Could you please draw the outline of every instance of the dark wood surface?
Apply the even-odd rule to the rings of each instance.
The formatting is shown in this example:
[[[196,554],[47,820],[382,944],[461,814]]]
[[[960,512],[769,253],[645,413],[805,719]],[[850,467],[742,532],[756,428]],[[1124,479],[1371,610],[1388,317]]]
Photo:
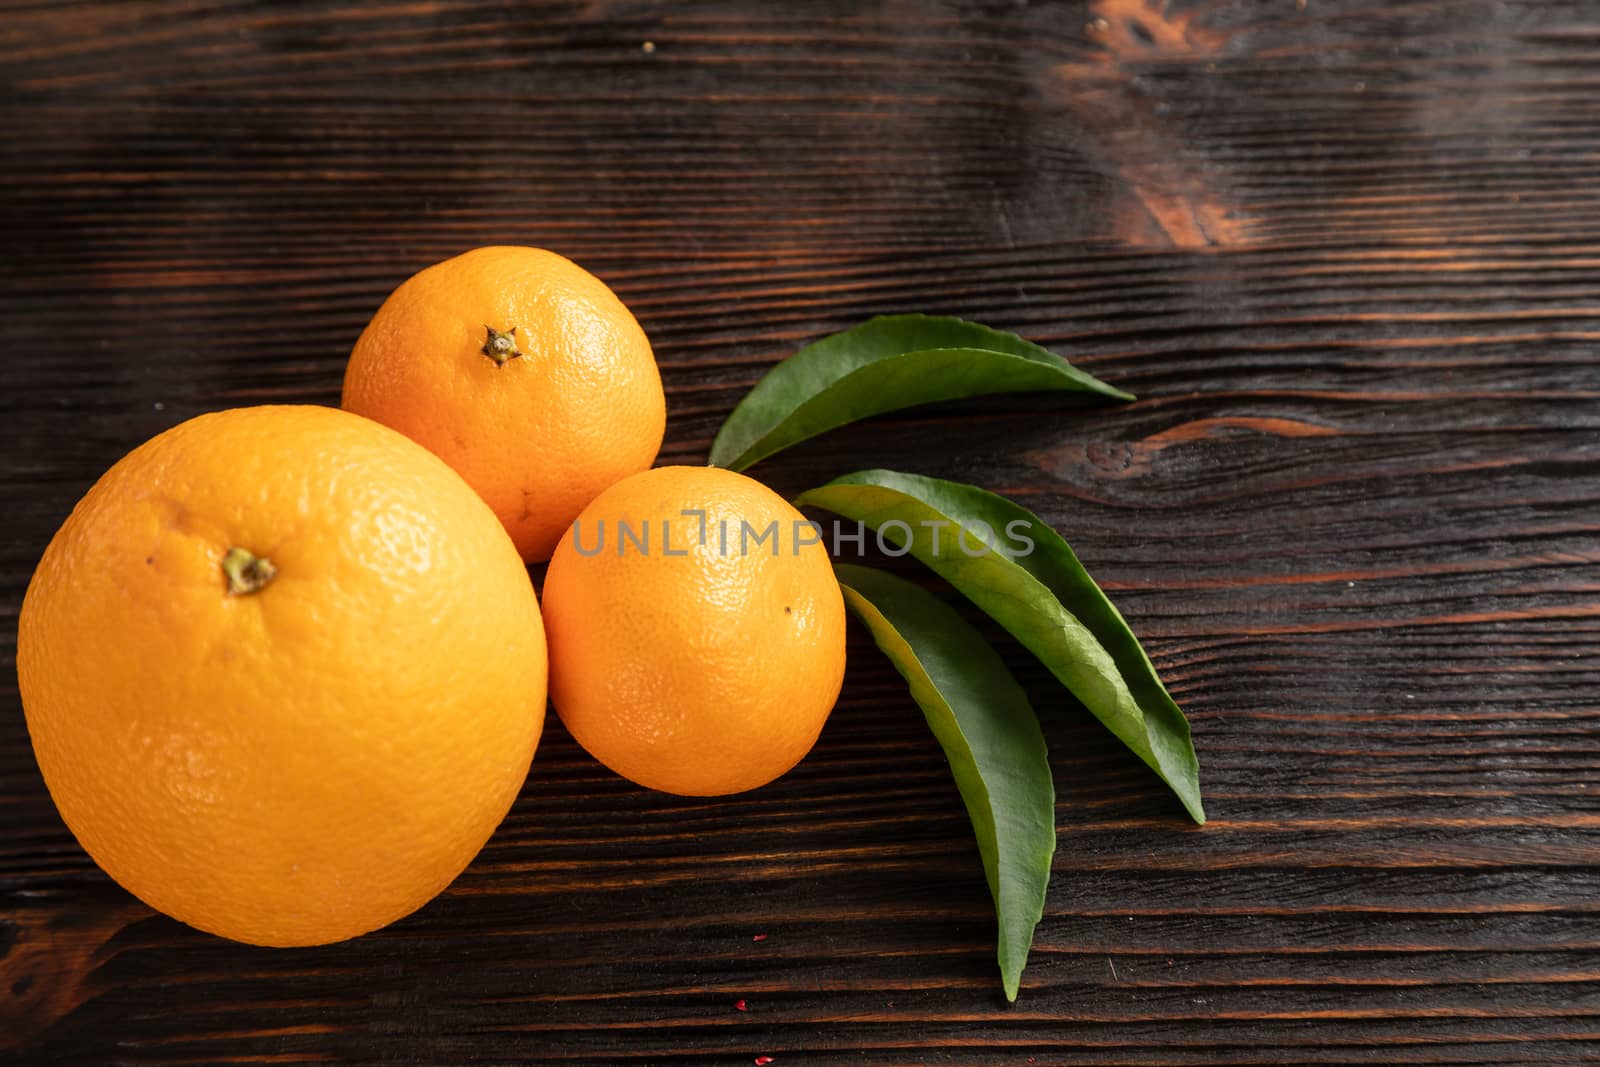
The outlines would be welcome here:
[[[0,1055],[28,1064],[319,1062],[859,1065],[1190,1064],[1563,1064],[1600,1060],[1600,259],[1600,7],[1590,3],[1303,0],[761,4],[172,3],[7,3],[0,17],[0,492],[4,683],[0,734]],[[97,474],[138,441],[202,410],[269,401],[336,403],[347,350],[383,295],[420,266],[479,243],[554,247],[600,273],[635,310],[658,348],[671,406],[664,461],[701,462],[718,422],[765,367],[807,340],[883,311],[949,312],[1024,332],[1141,397],[1124,409],[1002,398],[888,416],[807,444],[757,470],[784,492],[866,465],[972,480],[1015,496],[1060,528],[1123,608],[1192,719],[1212,823],[1201,830],[1013,645],[1005,650],[1043,712],[1060,794],[1056,875],[1018,1003],[1003,1003],[992,957],[993,917],[965,814],[937,749],[898,680],[857,632],[844,696],[811,758],[770,788],[715,803],[652,795],[603,772],[553,722],[517,806],[474,865],[435,903],[385,931],[331,948],[279,952],[228,944],[151,913],[99,873],[57,818],[33,762],[11,672],[16,608],[46,539]]]

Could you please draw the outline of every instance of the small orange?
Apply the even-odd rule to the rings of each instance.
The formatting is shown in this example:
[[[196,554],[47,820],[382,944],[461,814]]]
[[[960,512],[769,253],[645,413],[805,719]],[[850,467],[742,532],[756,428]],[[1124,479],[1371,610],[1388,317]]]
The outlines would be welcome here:
[[[838,695],[845,665],[845,615],[841,592],[817,529],[776,493],[746,476],[717,468],[665,467],[631,476],[595,498],[564,537],[551,560],[544,589],[553,701],[565,725],[584,748],[614,771],[644,786],[684,795],[723,795],[757,787],[787,772],[811,749]]]
[[[603,282],[559,254],[535,248],[503,246],[475,249],[422,270],[400,285],[379,309],[354,346],[344,378],[343,407],[396,428],[444,459],[484,498],[506,526],[525,561],[547,560],[561,535],[585,505],[609,485],[652,464],[662,443],[666,410],[661,382],[649,341],[631,313]]]
[[[474,856],[505,814],[525,777],[543,722],[547,662],[539,609],[524,566],[501,525],[462,479],[425,449],[377,423],[329,407],[267,406],[202,415],[154,437],[118,462],[87,492],[47,548],[28,589],[19,621],[18,674],[28,727],[43,775],[64,820],[97,864],[144,902],[193,926],[244,942],[282,947],[346,939],[405,916],[441,891]]]

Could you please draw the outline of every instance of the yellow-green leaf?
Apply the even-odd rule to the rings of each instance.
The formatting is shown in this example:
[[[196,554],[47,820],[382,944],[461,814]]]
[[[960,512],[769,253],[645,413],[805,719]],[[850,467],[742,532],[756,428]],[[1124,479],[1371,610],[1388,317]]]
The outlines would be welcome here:
[[[998,920],[997,955],[1006,997],[1014,1002],[1036,926],[1042,914],[1055,844],[1053,786],[1044,739],[1028,698],[992,647],[954,609],[914,583],[871,568],[840,563],[836,568],[848,607],[863,621],[908,686],[945,753],[973,825]]]
[[[1116,608],[1088,575],[1066,542],[1032,512],[1006,499],[973,486],[887,470],[870,470],[850,474],[802,494],[795,503],[816,506],[865,523],[889,542],[904,547],[982,609],[1028,648],[1105,726],[1164,779],[1197,823],[1204,823],[1196,757],[1187,720],[1164,687],[1146,653]]]
[[[710,464],[738,471],[800,441],[869,416],[931,402],[998,393],[1048,391],[1087,392],[1127,401],[1133,397],[1072,366],[1066,359],[1016,335],[951,317],[899,315],[876,317],[858,327],[828,336],[802,348],[776,366],[748,392],[720,429],[710,451]]]

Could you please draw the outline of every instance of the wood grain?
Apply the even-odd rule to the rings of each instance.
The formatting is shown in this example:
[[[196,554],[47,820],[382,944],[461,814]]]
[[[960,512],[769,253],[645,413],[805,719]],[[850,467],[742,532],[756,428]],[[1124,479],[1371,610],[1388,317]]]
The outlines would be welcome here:
[[[821,3],[252,3],[151,0],[135,3],[7,3],[0,21],[0,449],[0,606],[6,667],[0,726],[0,1055],[21,1064],[369,1063],[882,1065],[1571,1064],[1600,1058],[1600,373],[1599,10],[1580,0],[1376,0]],[[152,914],[97,871],[56,816],[33,762],[11,672],[16,608],[46,539],[97,474],[136,442],[201,410],[266,401],[334,402],[348,347],[384,294],[418,266],[479,243],[531,243],[565,251],[613,283],[654,339],[670,396],[666,462],[700,462],[720,420],[767,365],[806,341],[880,311],[954,313],[1025,333],[1141,397],[1125,408],[1002,397],[889,415],[809,442],[756,469],[786,492],[868,465],[971,480],[1015,496],[1062,530],[1124,610],[1193,721],[1212,824],[1192,829],[1158,786],[1011,644],[1002,647],[1044,715],[1059,792],[1060,841],[1049,904],[1016,1006],[999,998],[990,904],[959,796],[899,681],[857,633],[844,697],[811,758],[771,788],[715,803],[651,795],[603,772],[554,724],[508,821],[455,886],[414,917],[350,944],[284,952],[233,946]]]

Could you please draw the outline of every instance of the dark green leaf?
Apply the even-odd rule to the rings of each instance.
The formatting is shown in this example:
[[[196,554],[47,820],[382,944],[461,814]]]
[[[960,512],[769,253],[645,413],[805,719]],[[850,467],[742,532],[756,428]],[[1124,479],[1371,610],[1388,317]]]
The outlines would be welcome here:
[[[1014,1002],[1035,929],[1042,913],[1055,843],[1053,785],[1043,736],[1027,697],[995,651],[956,611],[919,586],[873,568],[841,564],[836,567],[848,607],[867,625],[878,645],[908,683],[912,695],[943,748],[974,827],[998,921],[997,955],[1006,997]]]
[[[952,584],[1029,648],[1078,699],[1167,782],[1196,822],[1204,822],[1195,755],[1187,721],[1161,683],[1150,660],[1119,613],[1084,570],[1065,540],[1028,510],[1004,498],[972,486],[885,470],[870,470],[848,475],[801,495],[795,503],[819,506],[879,530],[882,538],[909,551]]]
[[[829,336],[804,347],[773,368],[741,401],[718,432],[710,453],[711,464],[738,471],[789,446],[832,429],[872,415],[935,401],[1010,392],[1079,391],[1129,401],[1133,397],[1072,366],[1063,358],[1017,336],[955,318],[903,315],[876,317],[858,327]]]

